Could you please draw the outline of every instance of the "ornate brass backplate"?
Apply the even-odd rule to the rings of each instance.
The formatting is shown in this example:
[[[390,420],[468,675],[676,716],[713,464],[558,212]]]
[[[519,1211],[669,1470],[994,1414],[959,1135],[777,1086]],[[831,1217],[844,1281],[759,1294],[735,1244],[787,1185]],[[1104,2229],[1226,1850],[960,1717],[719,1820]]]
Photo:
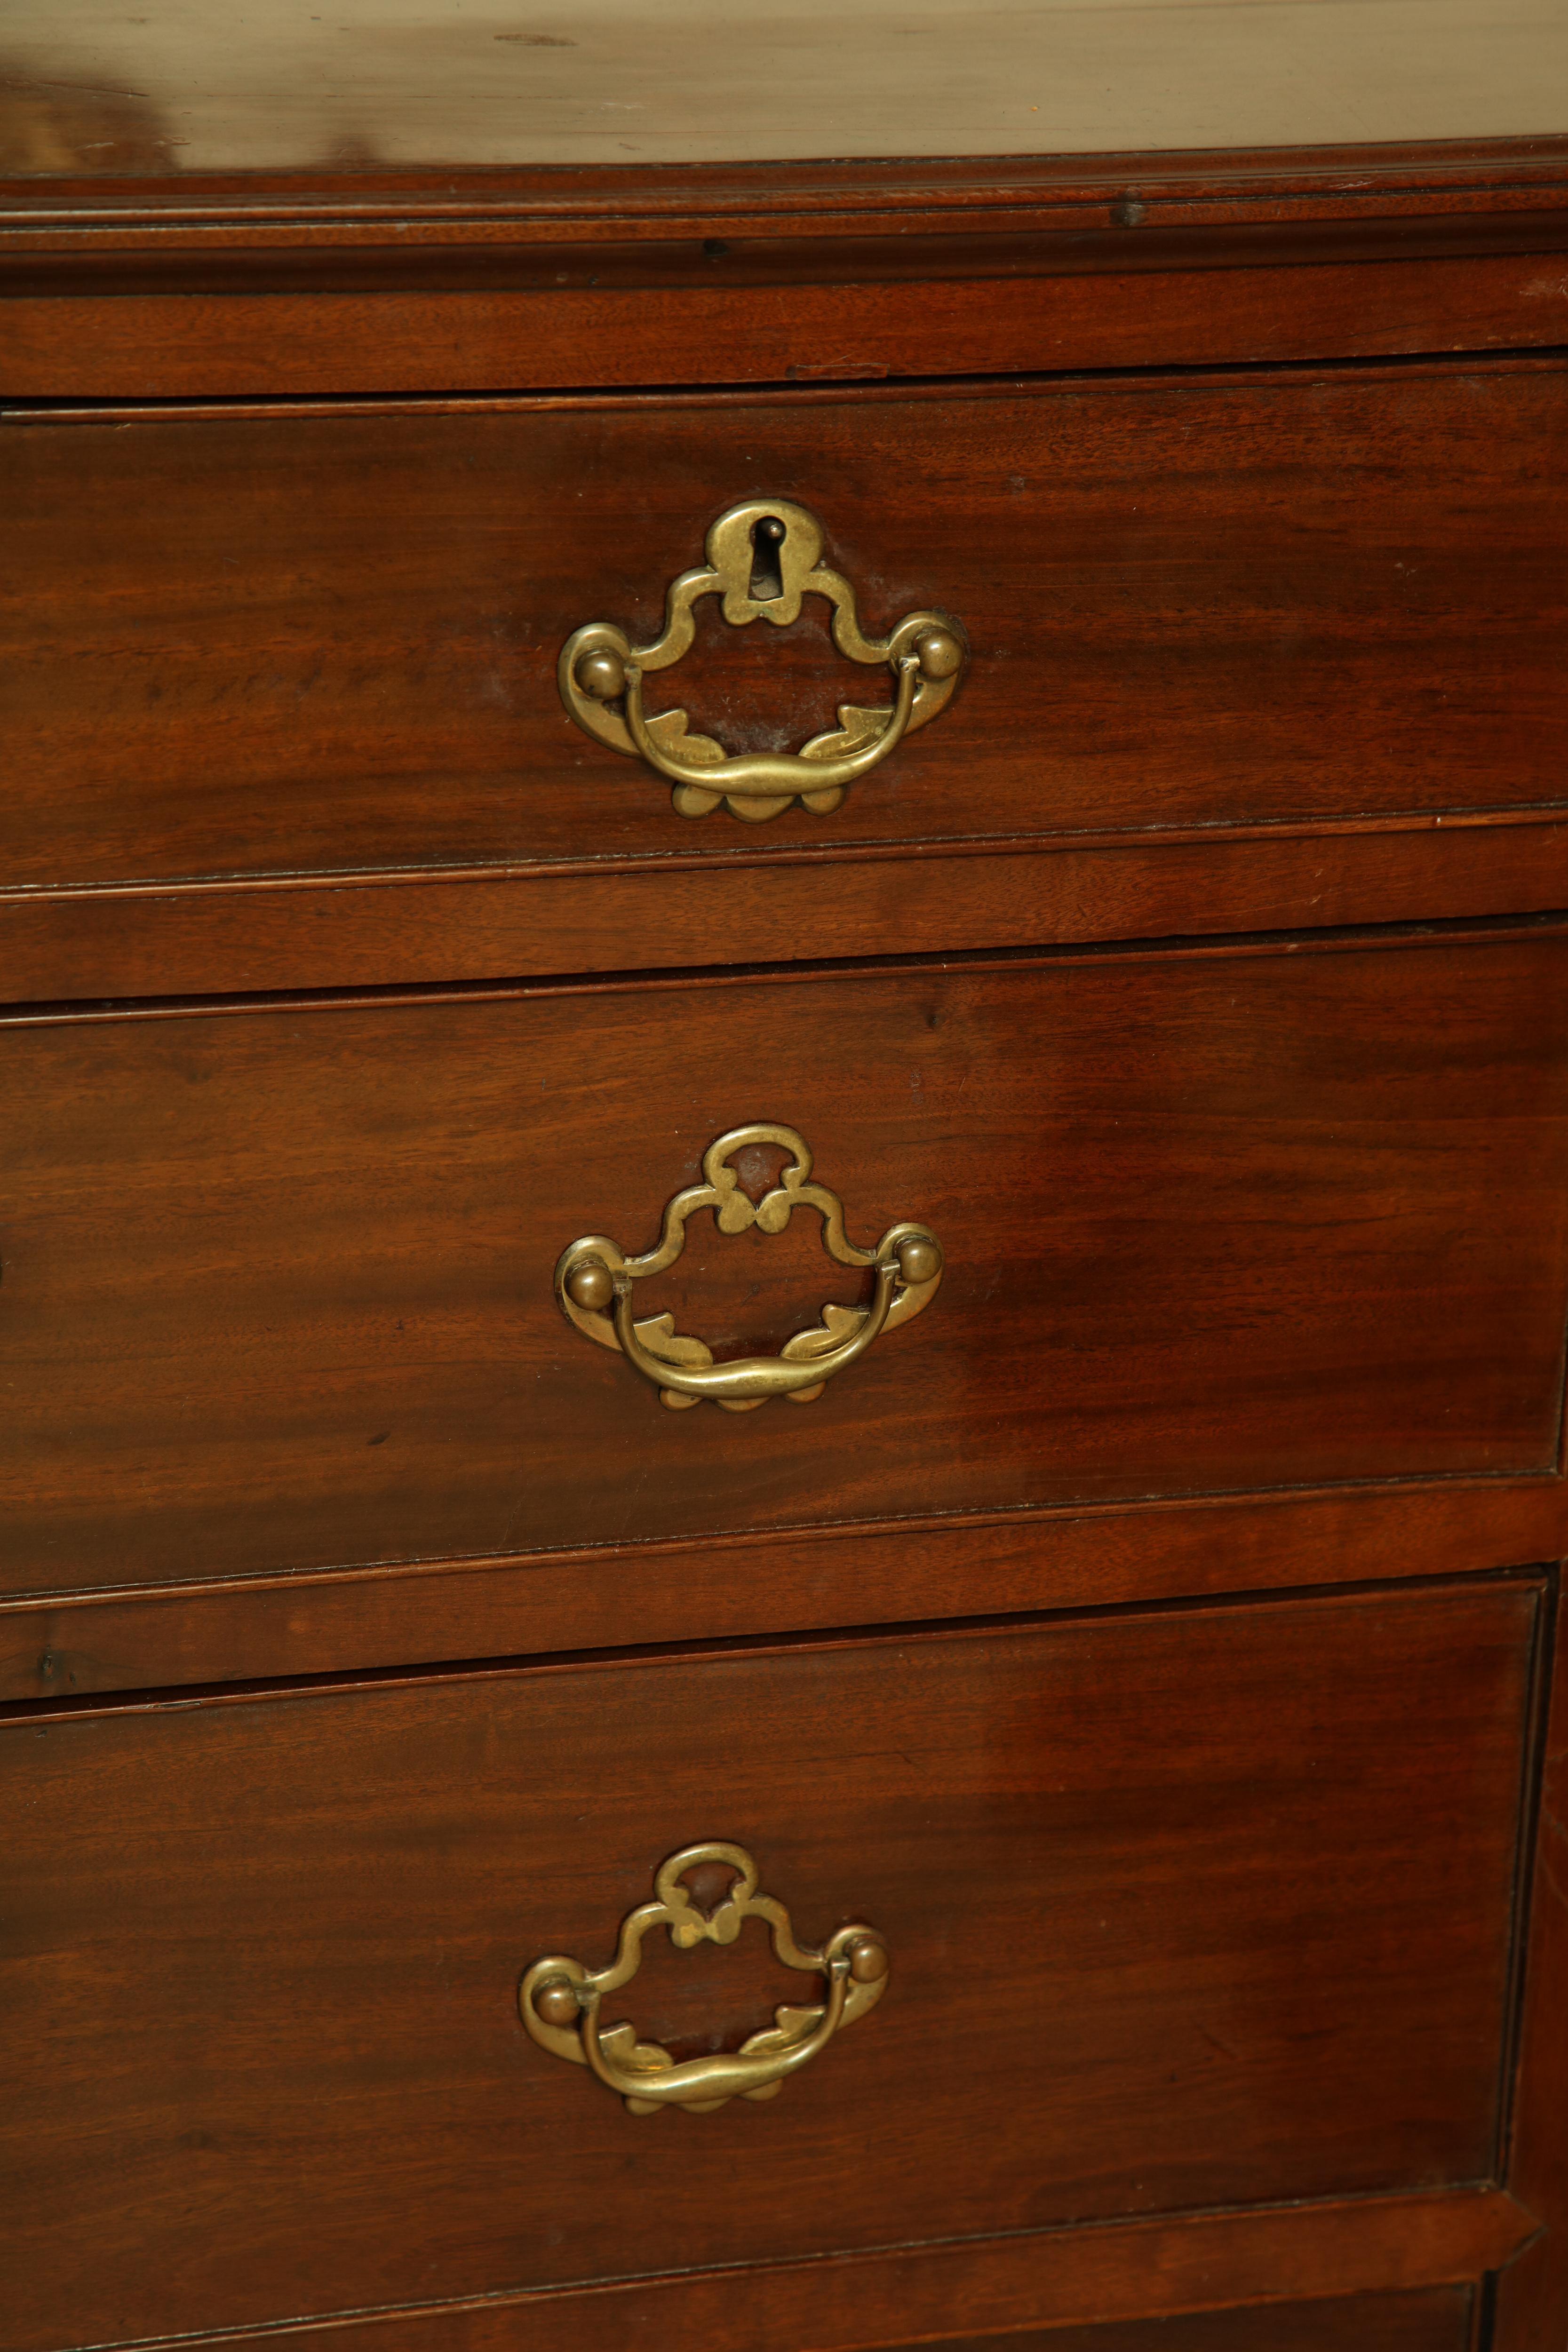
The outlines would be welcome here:
[[[760,2102],[776,2095],[785,2077],[814,2059],[838,2030],[875,2007],[886,1987],[889,1965],[886,1945],[876,1932],[859,1924],[840,1927],[819,1950],[798,1946],[784,1906],[759,1891],[758,1867],[745,1848],[721,1841],[685,1846],[664,1862],[655,1876],[655,1895],[622,1919],[615,1961],[595,1972],[571,1957],[551,1956],[534,1962],[521,1979],[518,1997],[523,2023],[534,2042],[553,2054],[589,2068],[638,2116],[673,2105],[696,2113],[714,2112],[736,2096]],[[769,1926],[774,1955],[784,1966],[826,1979],[826,2000],[816,2005],[778,2007],[773,2026],[750,2036],[739,2051],[678,2063],[661,2045],[639,2042],[630,2022],[601,2028],[602,1998],[626,1986],[638,1971],[644,1937],[663,1925],[678,1950],[690,1950],[702,1941],[731,1946],[752,1916]],[[700,1910],[681,1880],[699,1864],[726,1864],[737,1874],[729,1892],[710,1913]]]
[[[816,814],[837,807],[848,783],[882,761],[904,736],[934,719],[952,696],[968,655],[958,624],[936,611],[911,612],[882,641],[866,638],[858,622],[855,590],[845,577],[822,561],[823,529],[809,510],[784,499],[751,499],[731,508],[712,525],[706,541],[707,564],[681,573],[668,589],[664,629],[652,644],[634,649],[625,631],[610,623],[592,622],[574,631],[561,652],[558,674],[562,698],[575,721],[597,740],[627,756],[642,758],[674,783],[673,804],[682,815],[702,816],[724,802],[738,817],[757,822],[775,815],[795,800]],[[645,676],[670,667],[689,650],[695,636],[694,605],[706,595],[720,595],[726,622],[742,626],[762,618],[782,626],[795,621],[806,593],[824,596],[832,607],[831,635],[839,653],[859,665],[889,667],[896,688],[892,706],[839,707],[837,729],[813,738],[797,752],[728,756],[713,739],[691,732],[683,709],[647,715],[642,698]]]
[[[659,1244],[644,1255],[628,1258],[605,1235],[584,1235],[563,1251],[555,1269],[556,1297],[570,1322],[598,1344],[622,1351],[673,1410],[709,1400],[731,1412],[749,1411],[776,1396],[805,1404],[819,1397],[826,1381],[858,1358],[879,1334],[918,1316],[940,1286],[944,1263],[941,1245],[926,1225],[903,1221],[889,1227],[872,1250],[859,1248],[847,1239],[843,1204],[836,1193],[812,1179],[813,1153],[797,1129],[773,1122],[756,1122],[722,1133],[703,1154],[703,1182],[681,1191],[667,1204]],[[794,1335],[776,1358],[749,1358],[716,1365],[705,1343],[676,1334],[671,1314],[633,1320],[633,1284],[671,1267],[684,1251],[686,1223],[694,1213],[710,1208],[721,1233],[783,1233],[797,1207],[813,1208],[822,1218],[825,1248],[841,1265],[875,1269],[875,1286],[868,1307],[823,1307],[823,1325]],[[776,1185],[754,1204],[729,1162],[743,1147],[772,1145],[792,1155]]]

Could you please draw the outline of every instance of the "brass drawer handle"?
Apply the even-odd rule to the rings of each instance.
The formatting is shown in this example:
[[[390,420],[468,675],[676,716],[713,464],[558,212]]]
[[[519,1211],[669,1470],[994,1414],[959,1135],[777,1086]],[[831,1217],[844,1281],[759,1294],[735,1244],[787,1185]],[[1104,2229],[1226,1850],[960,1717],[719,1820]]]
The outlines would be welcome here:
[[[868,640],[859,625],[854,588],[822,559],[823,528],[806,509],[784,499],[751,499],[727,509],[707,534],[707,565],[683,572],[668,586],[663,633],[649,646],[635,648],[620,627],[598,621],[576,629],[561,651],[558,676],[562,698],[575,721],[599,741],[630,757],[639,756],[674,782],[673,806],[687,817],[706,814],[724,800],[734,815],[755,822],[774,816],[796,799],[816,814],[837,808],[847,785],[887,757],[906,734],[930,722],[950,700],[968,656],[955,623],[942,614],[920,610],[906,616],[885,640]],[[721,595],[724,619],[738,626],[763,618],[782,626],[795,621],[805,593],[821,594],[833,605],[832,635],[838,652],[858,664],[889,666],[897,688],[892,707],[840,706],[838,730],[812,739],[799,752],[728,756],[713,739],[689,732],[687,713],[677,708],[647,717],[642,702],[645,677],[673,665],[690,648],[695,634],[694,604],[705,595]]]
[[[931,1301],[942,1281],[944,1253],[928,1227],[909,1221],[893,1224],[870,1251],[848,1241],[838,1195],[811,1178],[813,1155],[799,1131],[784,1125],[759,1121],[724,1132],[709,1147],[702,1160],[703,1182],[680,1192],[668,1203],[658,1246],[643,1255],[626,1258],[615,1243],[601,1235],[587,1235],[568,1245],[555,1269],[555,1288],[563,1310],[578,1329],[605,1347],[619,1349],[674,1410],[707,1400],[734,1412],[752,1410],[774,1396],[806,1404],[819,1396],[826,1381],[857,1360],[880,1333],[913,1318]],[[783,1233],[797,1205],[813,1208],[822,1216],[825,1248],[842,1265],[876,1269],[873,1297],[868,1307],[823,1307],[823,1325],[795,1335],[776,1358],[752,1357],[717,1365],[703,1341],[677,1335],[670,1313],[634,1321],[633,1284],[669,1268],[685,1249],[685,1223],[695,1212],[710,1207],[721,1233]],[[793,1155],[777,1185],[754,1204],[728,1162],[740,1149],[757,1144],[776,1146]]]
[[[677,2105],[696,2113],[714,2112],[735,2095],[760,2102],[776,2095],[785,2077],[814,2059],[839,2030],[875,2006],[886,1987],[889,1965],[886,1944],[875,1931],[858,1924],[840,1927],[818,1951],[795,1943],[787,1909],[773,1896],[758,1894],[758,1867],[746,1849],[724,1842],[705,1842],[683,1848],[665,1860],[655,1876],[655,1898],[635,1908],[622,1921],[615,1961],[594,1972],[574,1958],[555,1955],[535,1961],[521,1981],[518,2004],[531,2038],[550,2053],[587,2067],[637,2116]],[[739,2052],[677,2063],[661,2045],[641,2042],[629,2021],[605,2030],[600,2022],[603,1997],[626,1986],[638,1972],[643,1937],[662,1924],[678,1949],[688,1951],[702,1941],[731,1946],[750,1916],[768,1923],[775,1957],[788,1968],[822,1976],[826,1980],[826,2001],[811,2006],[778,2008],[773,2025],[748,2038]],[[695,1866],[727,1864],[739,1874],[711,1913],[700,1910],[681,1881]]]

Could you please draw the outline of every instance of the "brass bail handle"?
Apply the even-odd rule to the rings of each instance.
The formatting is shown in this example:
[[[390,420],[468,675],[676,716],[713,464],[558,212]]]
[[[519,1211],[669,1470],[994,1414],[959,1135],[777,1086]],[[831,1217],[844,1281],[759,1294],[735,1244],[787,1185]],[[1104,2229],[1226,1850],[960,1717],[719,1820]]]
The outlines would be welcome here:
[[[726,509],[707,534],[705,565],[681,573],[668,589],[664,629],[651,644],[635,648],[626,632],[609,622],[588,623],[573,633],[562,651],[557,676],[563,700],[574,720],[597,740],[630,757],[640,757],[674,784],[673,805],[687,816],[705,815],[723,801],[736,816],[755,822],[773,817],[795,801],[817,814],[837,807],[848,784],[887,758],[906,735],[929,723],[949,702],[967,661],[967,648],[957,622],[934,610],[910,613],[885,639],[868,639],[859,625],[855,591],[846,577],[823,561],[824,529],[807,509],[785,499],[752,499]],[[715,740],[691,731],[684,709],[647,714],[644,698],[648,677],[678,662],[695,640],[695,604],[706,595],[720,595],[724,619],[737,627],[762,619],[784,627],[797,619],[805,594],[821,595],[832,606],[831,632],[837,652],[859,665],[888,667],[895,688],[892,705],[840,705],[837,729],[813,738],[798,751],[728,755]]]
[[[940,1286],[945,1262],[940,1243],[926,1225],[905,1221],[892,1225],[871,1250],[848,1240],[840,1197],[812,1178],[813,1154],[798,1130],[774,1122],[756,1122],[721,1133],[703,1154],[703,1181],[677,1194],[667,1205],[659,1244],[642,1256],[628,1257],[605,1235],[585,1235],[569,1245],[555,1266],[555,1292],[566,1318],[584,1335],[621,1353],[674,1410],[710,1401],[731,1412],[750,1411],[776,1396],[805,1404],[819,1397],[826,1382],[860,1358],[879,1335],[921,1313]],[[777,1357],[750,1357],[718,1364],[703,1341],[678,1334],[668,1312],[639,1320],[634,1313],[634,1285],[673,1265],[684,1250],[686,1223],[698,1210],[711,1209],[721,1232],[736,1234],[754,1225],[766,1235],[784,1232],[797,1206],[820,1214],[825,1248],[839,1265],[874,1271],[872,1297],[868,1307],[824,1306],[822,1325],[794,1335]],[[742,1189],[731,1161],[742,1148],[758,1143],[783,1149],[790,1156],[776,1185],[756,1204]]]
[[[685,1847],[668,1857],[656,1873],[654,1896],[622,1919],[615,1960],[593,1972],[574,1958],[552,1955],[532,1963],[519,1986],[520,2012],[528,2033],[545,2051],[586,2067],[637,2116],[678,2105],[696,2114],[715,2111],[735,2096],[759,2102],[776,2095],[786,2078],[817,2057],[842,2027],[874,2008],[885,1990],[889,1964],[885,1940],[859,1923],[841,1927],[817,1950],[797,1944],[785,1906],[760,1891],[757,1864],[745,1847],[710,1840]],[[776,2009],[773,2025],[749,2037],[739,2051],[677,2063],[660,2044],[640,2042],[630,2022],[603,2026],[603,2001],[637,1976],[646,1935],[663,1925],[678,1950],[689,1950],[702,1941],[731,1945],[748,1918],[760,1917],[770,1928],[774,1956],[785,1966],[823,1979],[827,1997],[820,2002]],[[736,1874],[728,1893],[711,1912],[700,1909],[681,1881],[698,1865],[718,1864]]]

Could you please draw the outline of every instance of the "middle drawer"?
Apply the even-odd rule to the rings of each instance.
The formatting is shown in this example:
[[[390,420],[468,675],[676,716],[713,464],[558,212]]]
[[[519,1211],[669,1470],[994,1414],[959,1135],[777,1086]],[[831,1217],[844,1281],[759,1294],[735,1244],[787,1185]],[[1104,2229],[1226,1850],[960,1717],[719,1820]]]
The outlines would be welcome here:
[[[0,1028],[10,1171],[0,1305],[5,1589],[14,1591],[368,1561],[546,1550],[754,1528],[1465,1473],[1533,1474],[1554,1463],[1568,1256],[1568,941],[1543,929],[1529,934],[1042,957],[964,968],[920,967],[17,1021]],[[910,1220],[939,1238],[946,1272],[920,1318],[889,1329],[802,1409],[664,1412],[649,1381],[564,1319],[553,1276],[568,1244],[605,1235],[628,1257],[655,1249],[668,1204],[724,1131],[761,1119],[797,1129],[862,1247]],[[723,1232],[700,1209],[676,1263],[636,1283],[638,1318],[666,1310],[718,1360],[775,1354],[795,1332],[875,1303],[876,1276],[824,1255],[819,1213],[804,1203],[778,1231]],[[787,1153],[755,1146],[733,1164],[755,1196],[775,1184]]]

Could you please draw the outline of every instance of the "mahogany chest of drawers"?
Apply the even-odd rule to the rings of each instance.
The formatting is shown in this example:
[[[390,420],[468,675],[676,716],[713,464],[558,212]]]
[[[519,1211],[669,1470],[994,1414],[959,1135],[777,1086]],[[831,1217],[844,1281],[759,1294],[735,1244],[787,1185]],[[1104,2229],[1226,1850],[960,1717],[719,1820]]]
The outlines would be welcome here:
[[[0,1762],[4,1774],[4,2351],[298,2341],[321,2352],[1563,2352],[1568,2344],[1568,1715],[1555,1685],[1568,1278],[1568,21],[1557,5],[990,9],[474,15],[436,1],[128,16],[21,5],[0,90],[0,363],[6,776],[0,803]]]

